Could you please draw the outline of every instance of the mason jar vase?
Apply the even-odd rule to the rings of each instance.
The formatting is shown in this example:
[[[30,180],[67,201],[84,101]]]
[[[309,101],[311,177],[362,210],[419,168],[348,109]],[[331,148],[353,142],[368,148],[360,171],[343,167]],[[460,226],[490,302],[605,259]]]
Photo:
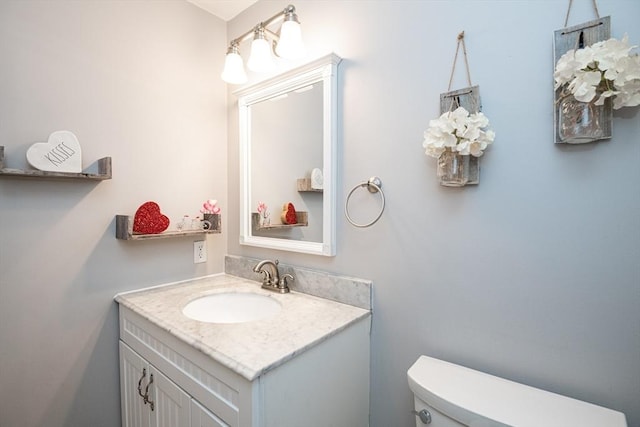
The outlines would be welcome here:
[[[461,187],[465,185],[469,182],[469,155],[462,155],[456,152],[450,150],[446,150],[437,158],[437,175],[442,186]]]
[[[605,138],[603,127],[601,125],[604,119],[605,109],[604,105],[596,105],[592,102],[583,102],[576,100],[573,95],[568,94],[560,99],[558,110],[558,132],[560,140],[565,143],[574,144],[586,143]]]

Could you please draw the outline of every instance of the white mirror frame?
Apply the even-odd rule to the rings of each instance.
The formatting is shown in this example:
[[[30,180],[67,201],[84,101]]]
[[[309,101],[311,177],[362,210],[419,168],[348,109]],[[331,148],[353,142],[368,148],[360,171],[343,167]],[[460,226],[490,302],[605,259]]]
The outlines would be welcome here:
[[[240,200],[240,244],[267,248],[327,256],[334,256],[336,251],[336,215],[337,211],[336,194],[336,180],[337,120],[338,116],[337,101],[337,67],[342,59],[333,53],[269,79],[239,90],[233,93],[238,97],[239,114]],[[251,105],[318,82],[323,82],[323,207],[323,233],[322,242],[313,242],[257,236],[252,234],[251,203]]]

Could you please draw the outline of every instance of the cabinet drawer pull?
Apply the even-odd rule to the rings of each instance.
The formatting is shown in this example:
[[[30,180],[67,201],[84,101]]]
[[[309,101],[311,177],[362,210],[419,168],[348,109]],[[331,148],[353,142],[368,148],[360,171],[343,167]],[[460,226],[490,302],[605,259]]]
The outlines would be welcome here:
[[[139,380],[138,383],[137,389],[140,396],[141,397],[145,400],[145,404],[147,403],[145,395],[142,392],[142,382],[146,376],[146,368],[143,368],[142,375]]]
[[[150,378],[149,382],[146,387],[144,396],[145,404],[148,403],[150,404],[151,411],[155,410],[154,409],[154,402],[150,399],[149,398],[149,388],[153,382],[154,381],[153,374],[150,374]]]

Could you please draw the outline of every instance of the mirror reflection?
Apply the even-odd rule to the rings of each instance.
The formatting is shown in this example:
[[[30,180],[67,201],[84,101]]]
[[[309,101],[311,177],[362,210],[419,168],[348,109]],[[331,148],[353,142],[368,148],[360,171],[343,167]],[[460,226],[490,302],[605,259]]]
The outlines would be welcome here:
[[[251,146],[252,171],[251,182],[251,199],[252,213],[258,214],[257,209],[260,202],[264,203],[269,211],[265,222],[263,212],[259,212],[260,222],[253,221],[253,234],[261,236],[317,242],[322,242],[322,211],[323,195],[322,191],[298,191],[298,178],[310,183],[311,173],[314,169],[322,170],[322,132],[322,81],[252,105],[251,116],[252,141]],[[278,228],[283,224],[281,212],[286,203],[292,203],[296,212],[307,212],[306,221],[299,221],[292,227]]]
[[[241,193],[241,244],[331,256],[335,254],[335,221],[336,211],[335,188],[335,168],[337,101],[337,66],[341,59],[332,54],[268,80],[235,92],[239,97]]]

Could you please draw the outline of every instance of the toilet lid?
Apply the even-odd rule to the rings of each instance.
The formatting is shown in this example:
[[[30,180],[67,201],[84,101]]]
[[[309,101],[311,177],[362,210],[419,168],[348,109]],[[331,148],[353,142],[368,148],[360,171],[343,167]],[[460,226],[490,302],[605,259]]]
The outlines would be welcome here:
[[[465,425],[536,427],[543,425],[547,427],[564,427],[569,426],[592,427],[627,427],[625,415],[616,411],[514,382],[440,360],[425,356],[421,356],[408,371],[409,387],[418,398],[449,417]]]

